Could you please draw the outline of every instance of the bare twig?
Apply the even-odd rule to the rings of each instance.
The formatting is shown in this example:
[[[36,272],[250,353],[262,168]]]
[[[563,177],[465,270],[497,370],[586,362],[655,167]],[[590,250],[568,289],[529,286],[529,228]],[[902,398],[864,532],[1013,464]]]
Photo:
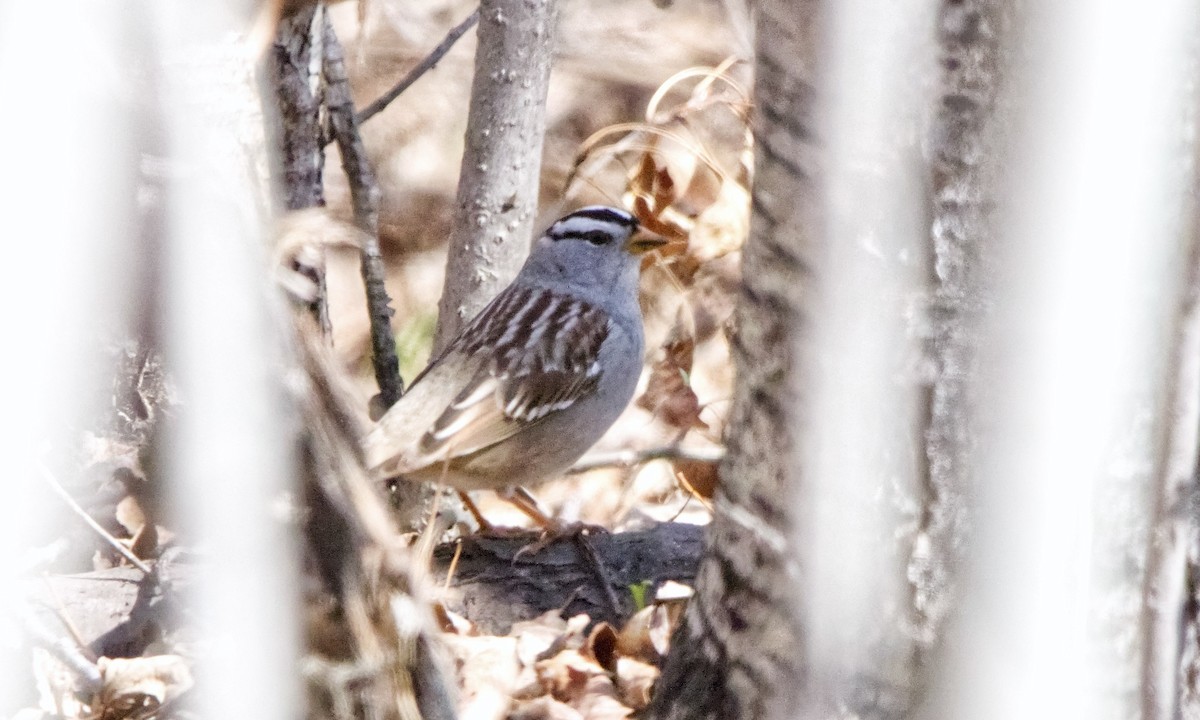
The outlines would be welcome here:
[[[615,618],[621,616],[621,604],[613,589],[613,582],[602,561],[586,535],[582,532],[577,532],[574,537],[574,541],[581,554],[586,560],[589,567],[604,595],[605,600],[609,606],[609,610]]]
[[[63,487],[54,475],[43,465],[39,464],[38,469],[43,480],[82,520],[108,544],[135,567],[147,575],[152,575],[154,571],[93,519],[74,499]]]
[[[568,470],[566,474],[577,474],[601,468],[612,467],[629,467],[660,459],[693,461],[698,462],[719,462],[725,457],[725,450],[721,448],[687,448],[676,446],[664,446],[639,450],[633,449],[622,450],[585,457]]]
[[[1178,716],[1180,689],[1177,684],[1187,601],[1188,548],[1192,544],[1196,526],[1188,507],[1200,476],[1196,429],[1200,424],[1200,228],[1193,227],[1184,288],[1176,312],[1168,395],[1170,424],[1160,447],[1158,487],[1155,496],[1153,536],[1148,545],[1142,607],[1142,652],[1141,663],[1142,717],[1146,720],[1170,720]]]
[[[441,43],[437,46],[417,65],[413,68],[393,87],[357,114],[356,120],[361,125],[384,109],[427,72],[435,67],[438,63],[461,37],[479,21],[479,9],[477,8],[470,16],[449,31]]]
[[[378,238],[378,218],[381,193],[360,136],[345,66],[344,53],[326,12],[323,24],[327,105],[333,137],[339,147],[343,168],[348,178],[356,226],[364,231],[361,269],[365,287],[371,329],[372,351],[376,379],[380,389],[379,404],[386,410],[404,393],[390,320],[393,312],[384,282],[384,271]]]
[[[98,692],[103,685],[103,678],[98,666],[82,654],[78,646],[63,637],[56,637],[37,617],[30,613],[25,613],[23,620],[24,627],[34,644],[46,650],[75,673],[83,684],[83,689],[90,693]]]

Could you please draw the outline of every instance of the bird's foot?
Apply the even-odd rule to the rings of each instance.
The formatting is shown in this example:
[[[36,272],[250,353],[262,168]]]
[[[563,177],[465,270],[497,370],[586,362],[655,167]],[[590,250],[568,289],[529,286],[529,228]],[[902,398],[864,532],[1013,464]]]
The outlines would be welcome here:
[[[541,534],[539,539],[521,548],[513,557],[514,562],[525,555],[533,555],[560,541],[585,542],[588,536],[598,534],[608,534],[608,529],[602,526],[588,523],[576,522],[566,522],[556,519],[548,518],[549,525],[543,525]]]

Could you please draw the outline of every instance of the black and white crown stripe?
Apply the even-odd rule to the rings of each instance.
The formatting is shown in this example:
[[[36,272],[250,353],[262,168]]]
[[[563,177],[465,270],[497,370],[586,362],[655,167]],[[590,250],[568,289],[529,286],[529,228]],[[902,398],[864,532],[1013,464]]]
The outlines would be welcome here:
[[[617,209],[605,206],[588,206],[575,211],[558,220],[546,231],[545,235],[553,240],[574,238],[586,240],[595,244],[603,244],[617,237],[626,237],[638,227],[639,223],[633,215]]]

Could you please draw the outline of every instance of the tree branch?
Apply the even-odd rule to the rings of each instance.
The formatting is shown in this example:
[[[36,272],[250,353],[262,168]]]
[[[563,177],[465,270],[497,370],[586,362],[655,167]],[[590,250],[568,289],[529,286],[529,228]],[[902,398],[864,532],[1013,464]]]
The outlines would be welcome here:
[[[1179,715],[1181,687],[1177,681],[1181,657],[1186,607],[1189,600],[1187,583],[1189,546],[1195,542],[1196,522],[1188,504],[1194,499],[1200,476],[1198,437],[1200,426],[1200,234],[1193,205],[1192,229],[1185,282],[1174,320],[1175,324],[1167,401],[1171,422],[1162,445],[1151,539],[1147,547],[1146,574],[1143,584],[1141,628],[1143,634],[1141,665],[1142,717],[1146,720],[1171,720]]]
[[[324,156],[320,117],[323,55],[323,7],[313,5],[281,19],[268,63],[270,90],[274,96],[274,133],[279,151],[275,170],[285,209],[294,210],[325,206],[323,186]],[[332,330],[328,310],[325,269],[323,263],[292,268],[310,279],[317,289],[316,297],[307,304],[316,321],[327,338]]]
[[[80,506],[61,484],[48,468],[39,464],[38,471],[43,480],[51,489],[78,516],[107,544],[139,570],[148,576],[153,576],[153,570],[108,532]]]
[[[324,155],[321,151],[321,130],[319,124],[319,87],[313,88],[311,61],[320,28],[312,28],[317,8],[313,6],[285,18],[280,22],[269,64],[270,77],[274,91],[278,125],[277,131],[281,150],[281,170],[283,201],[289,211],[325,205],[323,183]]]
[[[660,459],[675,460],[685,460],[697,462],[720,462],[725,456],[724,448],[686,448],[675,446],[663,446],[644,449],[627,449],[584,457],[567,471],[567,474],[578,474],[605,467],[629,467]]]
[[[376,378],[380,391],[378,398],[381,411],[387,409],[403,394],[403,388],[390,321],[393,313],[384,282],[384,271],[378,238],[378,218],[381,193],[360,136],[346,72],[343,50],[335,34],[327,13],[323,13],[323,27],[324,51],[324,68],[327,81],[327,105],[333,137],[338,146],[350,187],[355,223],[365,234],[361,251],[361,268],[366,294],[371,330],[372,352]]]
[[[427,72],[434,68],[437,64],[462,36],[479,21],[479,9],[477,8],[470,16],[449,31],[441,43],[437,46],[417,65],[413,68],[393,87],[357,114],[356,120],[361,125],[384,109]]]

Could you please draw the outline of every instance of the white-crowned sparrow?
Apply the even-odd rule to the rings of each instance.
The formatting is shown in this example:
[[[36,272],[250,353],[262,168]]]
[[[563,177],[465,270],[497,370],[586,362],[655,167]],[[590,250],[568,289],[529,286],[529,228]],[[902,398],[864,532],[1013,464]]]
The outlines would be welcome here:
[[[518,276],[465,327],[457,338],[415,379],[407,393],[386,412],[364,441],[368,465],[382,476],[441,482],[460,490],[501,489],[549,480],[564,471],[595,443],[623,411],[634,392],[642,366],[643,326],[637,295],[640,254],[664,243],[659,237],[635,236],[639,224],[633,216],[614,207],[588,206],[562,217],[538,238]]]

